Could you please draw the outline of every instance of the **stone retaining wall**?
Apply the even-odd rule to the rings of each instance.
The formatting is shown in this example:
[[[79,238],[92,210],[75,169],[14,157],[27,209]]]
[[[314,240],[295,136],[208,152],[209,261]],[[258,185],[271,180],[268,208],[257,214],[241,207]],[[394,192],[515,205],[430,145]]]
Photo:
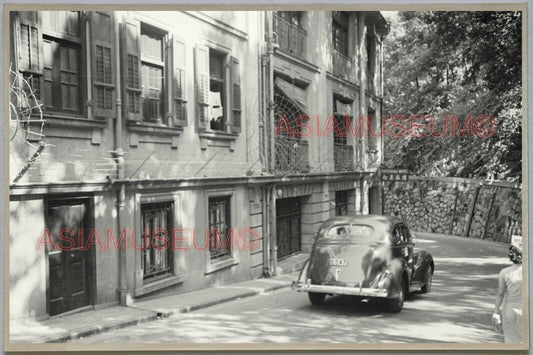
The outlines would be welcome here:
[[[438,178],[410,176],[408,181],[384,181],[384,214],[401,216],[414,231],[442,233],[459,236],[484,239],[509,243],[512,234],[521,234],[522,208],[522,190],[519,184],[503,182],[491,182],[471,179],[453,178]]]

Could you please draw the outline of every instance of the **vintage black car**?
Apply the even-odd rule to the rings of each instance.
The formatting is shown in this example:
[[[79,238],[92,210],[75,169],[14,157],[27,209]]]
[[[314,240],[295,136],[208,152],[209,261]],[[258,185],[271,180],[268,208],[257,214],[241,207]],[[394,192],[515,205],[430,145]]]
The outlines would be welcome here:
[[[373,215],[360,215],[356,216],[345,216],[330,218],[321,225],[316,235],[310,257],[304,266],[297,281],[293,282],[293,288],[301,292],[308,292],[310,302],[315,306],[323,303],[326,295],[346,294],[362,298],[380,298],[391,312],[400,312],[409,292],[420,289],[424,293],[428,293],[431,288],[433,273],[435,267],[433,257],[428,252],[421,250],[414,252],[414,236],[400,219],[396,217]]]

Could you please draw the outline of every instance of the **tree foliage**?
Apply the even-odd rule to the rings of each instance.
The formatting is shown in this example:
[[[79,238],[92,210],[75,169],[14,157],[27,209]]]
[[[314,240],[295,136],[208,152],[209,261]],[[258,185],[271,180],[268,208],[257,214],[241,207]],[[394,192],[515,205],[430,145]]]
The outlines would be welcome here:
[[[436,130],[442,129],[444,115],[456,115],[462,125],[468,115],[476,116],[487,113],[497,121],[496,133],[489,138],[471,137],[452,137],[448,134],[441,138],[432,137],[416,138],[407,135],[402,138],[394,138],[388,135],[385,141],[385,166],[390,167],[408,167],[412,173],[430,176],[445,176],[472,177],[516,181],[521,179],[522,135],[521,131],[522,71],[522,12],[479,11],[475,12],[401,12],[391,18],[391,32],[386,39],[384,113],[389,117],[393,115],[403,115],[407,118],[413,114],[433,116]]]

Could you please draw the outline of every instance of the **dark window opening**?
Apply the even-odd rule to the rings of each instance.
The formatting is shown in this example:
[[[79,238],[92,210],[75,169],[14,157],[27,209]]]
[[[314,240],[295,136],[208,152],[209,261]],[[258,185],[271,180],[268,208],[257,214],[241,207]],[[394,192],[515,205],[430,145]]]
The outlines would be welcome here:
[[[366,66],[368,82],[368,90],[375,90],[374,79],[375,75],[376,59],[376,42],[373,34],[367,34],[366,39],[367,66]]]
[[[211,130],[226,131],[226,109],[225,105],[226,99],[226,77],[225,73],[226,61],[226,55],[213,49],[209,49],[209,56],[210,81],[209,88],[209,103],[210,107],[209,122]]]
[[[338,52],[346,56],[349,56],[348,46],[349,40],[348,30],[349,26],[349,15],[347,12],[337,11],[333,11],[332,14],[332,34],[333,48]]]
[[[372,132],[376,135],[380,135],[380,118],[376,117],[376,113],[374,109],[370,108],[368,110],[368,119],[369,125],[371,125]],[[369,136],[368,145],[369,152],[370,151],[376,153],[378,149],[378,143],[380,138],[376,137]]]
[[[348,211],[348,190],[343,190],[339,191],[335,191],[335,215],[338,216],[342,216],[347,215]]]

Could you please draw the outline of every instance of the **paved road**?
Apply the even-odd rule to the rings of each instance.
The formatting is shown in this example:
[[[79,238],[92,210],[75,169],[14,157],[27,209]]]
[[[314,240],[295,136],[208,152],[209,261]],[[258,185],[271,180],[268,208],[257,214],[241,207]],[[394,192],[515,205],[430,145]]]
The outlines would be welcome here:
[[[506,257],[507,249],[504,245],[450,237],[418,234],[416,246],[428,250],[434,255],[436,268],[431,294],[412,294],[400,314],[385,313],[374,303],[359,303],[346,296],[328,297],[322,307],[311,306],[305,293],[298,293],[288,289],[222,304],[187,314],[179,314],[160,320],[93,336],[75,341],[88,343],[139,342],[202,342],[270,342],[275,343],[298,342],[344,342],[348,343],[383,342],[453,342],[470,343],[503,342],[503,337],[491,330],[490,321],[497,282],[496,276],[500,269],[509,264]]]

